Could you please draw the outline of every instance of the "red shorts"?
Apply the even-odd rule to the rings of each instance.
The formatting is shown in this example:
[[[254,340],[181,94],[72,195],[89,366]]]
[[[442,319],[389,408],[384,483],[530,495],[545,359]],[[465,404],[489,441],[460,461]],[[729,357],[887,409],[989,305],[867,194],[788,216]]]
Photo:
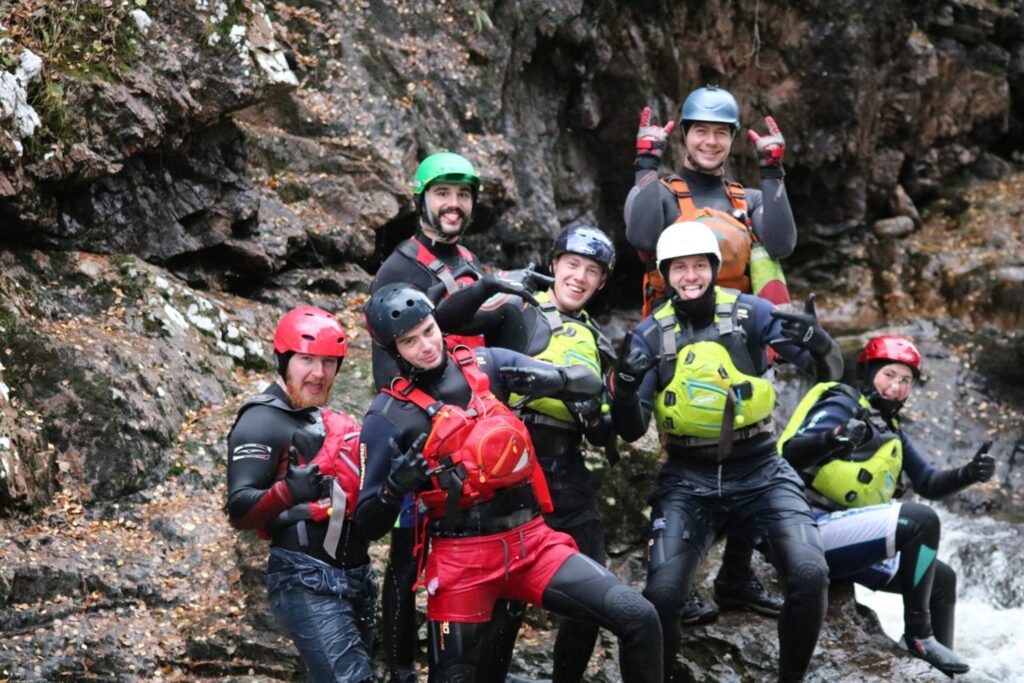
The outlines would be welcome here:
[[[490,620],[494,603],[499,598],[509,598],[540,606],[543,593],[551,579],[568,557],[578,552],[576,544],[568,534],[554,531],[544,523],[543,517],[539,517],[510,531],[497,534],[466,538],[432,538],[425,573],[425,583],[428,591],[427,614],[429,620],[465,623],[482,623]]]

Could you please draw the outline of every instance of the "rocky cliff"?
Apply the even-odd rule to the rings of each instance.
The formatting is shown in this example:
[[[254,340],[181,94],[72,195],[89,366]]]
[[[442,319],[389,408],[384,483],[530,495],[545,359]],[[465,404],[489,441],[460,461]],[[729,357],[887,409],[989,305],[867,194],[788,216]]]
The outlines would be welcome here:
[[[999,482],[960,498],[962,508],[1020,515],[1020,422],[1024,275],[1020,155],[1024,126],[1024,19],[1021,2],[700,2],[394,2],[379,0],[263,4],[247,0],[101,0],[72,3],[25,0],[0,4],[0,506],[4,531],[0,584],[0,668],[16,679],[294,675],[296,663],[260,613],[258,546],[231,533],[222,520],[223,437],[240,394],[257,388],[267,368],[269,330],[284,307],[311,302],[352,315],[376,265],[413,226],[409,180],[418,158],[443,148],[463,152],[481,169],[485,184],[470,243],[485,261],[506,265],[545,261],[544,242],[570,220],[594,220],[615,235],[625,258],[616,278],[617,301],[597,301],[613,329],[637,288],[638,270],[623,240],[621,205],[630,186],[635,123],[644,104],[666,122],[690,88],[716,82],[738,95],[745,125],[763,130],[762,116],[774,115],[787,137],[787,185],[801,233],[797,253],[785,264],[796,294],[817,291],[823,315],[851,350],[867,332],[885,325],[911,333],[926,347],[927,380],[909,415],[939,462],[957,462],[985,434],[998,439]],[[688,652],[696,679],[756,676],[773,657],[762,622],[748,620],[705,635]],[[851,616],[823,638],[822,671],[840,671],[846,629],[862,629]],[[362,373],[337,398],[358,414],[365,402],[365,345],[349,372]],[[756,165],[745,141],[738,140],[729,170],[736,178],[756,185]],[[609,497],[629,511],[640,506],[617,474],[608,476]],[[862,670],[883,678],[911,664],[888,655]],[[614,532],[625,550],[637,539],[629,524]],[[634,489],[650,475],[650,465],[635,472]]]

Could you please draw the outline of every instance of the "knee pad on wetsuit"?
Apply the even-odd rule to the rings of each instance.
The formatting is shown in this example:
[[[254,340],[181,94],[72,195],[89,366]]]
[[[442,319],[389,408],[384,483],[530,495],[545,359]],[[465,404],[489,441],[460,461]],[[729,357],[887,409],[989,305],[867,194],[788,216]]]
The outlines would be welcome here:
[[[798,524],[781,528],[770,534],[768,540],[769,558],[779,572],[780,579],[789,592],[795,591],[810,592],[825,591],[829,582],[828,577],[829,571],[818,529],[810,525]]]

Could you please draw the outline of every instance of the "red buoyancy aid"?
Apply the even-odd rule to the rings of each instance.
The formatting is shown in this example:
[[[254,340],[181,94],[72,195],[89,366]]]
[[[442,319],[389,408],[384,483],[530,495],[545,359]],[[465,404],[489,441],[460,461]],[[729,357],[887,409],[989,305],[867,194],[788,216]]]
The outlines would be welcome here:
[[[434,489],[418,494],[434,518],[444,517],[450,496],[458,496],[458,509],[462,510],[494,497],[496,491],[528,482],[532,484],[535,494],[543,512],[551,512],[553,508],[549,490],[526,425],[490,391],[488,377],[477,365],[474,353],[464,345],[450,351],[449,356],[463,374],[471,390],[470,403],[466,409],[437,400],[404,378],[398,378],[384,392],[399,400],[412,402],[431,417],[432,427],[422,453],[431,469],[441,468],[445,471],[432,478]]]
[[[345,519],[353,519],[355,511],[355,503],[358,499],[361,481],[361,471],[359,451],[360,426],[352,417],[324,408],[320,412],[326,431],[325,439],[320,449],[308,464],[318,464],[321,474],[334,477],[342,488],[349,503],[346,507]]]
[[[421,242],[412,237],[398,245],[397,250],[406,257],[416,261],[444,284],[447,297],[460,289],[468,286],[480,279],[481,274],[475,265],[472,253],[461,245],[456,245],[456,250],[464,261],[454,270],[439,259]],[[448,335],[449,348],[459,345],[475,348],[484,346],[484,336]]]

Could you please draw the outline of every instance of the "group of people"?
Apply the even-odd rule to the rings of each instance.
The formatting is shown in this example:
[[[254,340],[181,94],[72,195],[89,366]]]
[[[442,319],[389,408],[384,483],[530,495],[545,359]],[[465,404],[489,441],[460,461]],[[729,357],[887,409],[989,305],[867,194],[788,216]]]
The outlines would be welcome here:
[[[790,304],[776,264],[796,246],[796,229],[784,186],[784,137],[770,117],[766,137],[749,130],[762,170],[760,191],[724,181],[723,168],[740,127],[739,108],[731,93],[710,85],[689,94],[680,118],[685,156],[677,175],[658,179],[658,167],[675,125],[656,126],[645,109],[637,137],[636,180],[625,205],[626,236],[648,268],[643,282],[645,315],[616,352],[584,308],[615,268],[614,242],[595,225],[570,225],[551,244],[548,276],[530,269],[487,270],[461,242],[480,192],[480,178],[469,160],[444,151],[421,162],[413,182],[419,229],[390,255],[377,272],[363,315],[373,343],[373,378],[378,391],[361,422],[325,407],[346,354],[346,332],[334,315],[312,306],[293,309],[280,318],[273,342],[278,379],[243,405],[228,438],[228,512],[231,523],[271,539],[266,581],[271,611],[295,642],[313,681],[371,681],[378,592],[388,682],[415,682],[418,645],[415,590],[426,588],[429,681],[506,681],[526,603],[562,616],[553,651],[553,681],[582,681],[601,627],[617,636],[623,682],[670,681],[683,625],[711,621],[718,612],[692,589],[697,568],[717,539],[728,539],[714,593],[720,607],[739,607],[778,617],[779,681],[804,680],[825,614],[830,576],[902,594],[905,608],[904,648],[951,676],[970,668],[952,649],[956,575],[936,557],[940,522],[928,505],[894,502],[908,485],[925,498],[941,498],[993,476],[995,462],[986,445],[963,467],[941,471],[932,468],[904,435],[897,416],[923,366],[912,341],[888,334],[871,339],[858,356],[856,384],[844,384],[840,348],[817,321],[813,294],[799,311]],[[632,442],[646,433],[653,415],[664,460],[651,493],[646,586],[639,592],[609,572],[593,477],[583,458],[584,441],[605,450],[614,465],[617,438]],[[782,431],[774,429],[774,365],[785,361],[818,381]],[[756,548],[776,567],[783,596],[767,591],[749,567]],[[368,544],[391,534],[382,591],[369,562]]]

